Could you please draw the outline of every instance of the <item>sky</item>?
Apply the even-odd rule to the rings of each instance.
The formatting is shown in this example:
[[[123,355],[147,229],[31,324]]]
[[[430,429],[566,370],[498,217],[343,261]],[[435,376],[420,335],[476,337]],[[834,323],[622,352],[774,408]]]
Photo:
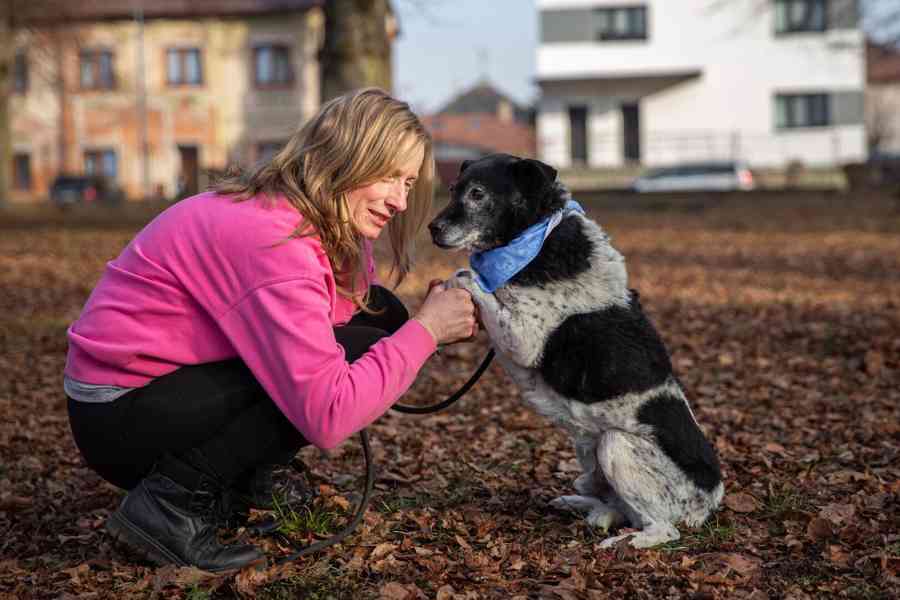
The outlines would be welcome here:
[[[501,91],[523,104],[530,104],[537,98],[538,90],[534,83],[538,25],[538,16],[534,0],[392,0],[392,4],[399,17],[401,34],[394,47],[395,94],[411,103],[416,111],[422,114],[434,112],[459,92],[474,85],[486,77]],[[897,7],[898,0],[863,0],[864,26],[877,40],[900,40],[900,12]]]
[[[536,98],[538,88],[534,85],[538,22],[534,0],[393,0],[392,4],[399,17],[401,33],[394,47],[394,91],[397,96],[411,103],[414,109],[421,114],[433,113],[459,92],[474,85],[486,77],[501,91],[520,103],[529,104]]]

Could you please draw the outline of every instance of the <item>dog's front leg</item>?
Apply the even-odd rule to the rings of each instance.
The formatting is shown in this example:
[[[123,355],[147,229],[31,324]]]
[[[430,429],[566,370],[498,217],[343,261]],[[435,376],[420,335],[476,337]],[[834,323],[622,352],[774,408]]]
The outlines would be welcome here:
[[[467,269],[460,269],[445,283],[446,287],[465,289],[470,293],[478,309],[481,322],[487,332],[493,346],[498,353],[497,358],[516,384],[522,389],[528,389],[533,386],[534,375],[532,370],[517,363],[516,340],[515,332],[512,326],[514,319],[511,313],[497,298],[494,294],[482,290],[475,280],[473,273]]]

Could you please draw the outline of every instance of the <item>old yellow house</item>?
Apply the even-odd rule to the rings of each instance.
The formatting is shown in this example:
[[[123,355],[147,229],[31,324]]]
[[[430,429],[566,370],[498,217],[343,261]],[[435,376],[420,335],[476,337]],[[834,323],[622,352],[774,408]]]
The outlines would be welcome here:
[[[53,179],[60,173],[93,173],[111,176],[131,199],[179,196],[205,186],[208,171],[219,171],[234,163],[249,165],[272,154],[319,105],[319,70],[316,56],[324,30],[320,0],[158,0],[137,11],[129,0],[72,1],[71,14],[55,16],[44,24],[17,34],[12,97],[13,168],[13,201],[40,201],[46,198]]]

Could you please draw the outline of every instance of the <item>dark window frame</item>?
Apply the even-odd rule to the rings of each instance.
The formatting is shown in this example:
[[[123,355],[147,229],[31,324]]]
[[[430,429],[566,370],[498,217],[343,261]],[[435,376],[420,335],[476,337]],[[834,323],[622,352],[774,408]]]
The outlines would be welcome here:
[[[79,54],[79,79],[80,89],[85,90],[111,90],[117,88],[117,80],[115,66],[115,52],[107,48],[92,48],[83,50]],[[91,69],[93,80],[92,82],[85,82],[85,66]],[[104,57],[108,62],[108,67],[107,78],[104,78],[103,63]]]
[[[13,164],[12,174],[13,172],[12,188],[17,191],[31,191],[33,184],[33,174],[31,162],[31,155],[27,153],[13,153],[12,160]]]
[[[773,0],[773,6],[775,18],[775,35],[789,35],[797,33],[822,33],[829,30],[829,0]],[[803,22],[790,22],[790,6],[795,3],[802,3],[806,5],[806,12]],[[820,5],[821,23],[812,22],[816,12],[812,7],[816,5]],[[784,23],[779,23],[779,11],[784,11]]]
[[[203,53],[202,48],[195,46],[174,46],[166,48],[165,54],[166,74],[166,85],[170,87],[202,87],[205,83]],[[188,68],[188,60],[191,55],[195,55],[197,63],[197,80],[193,81],[187,78]],[[171,68],[171,57],[173,54],[178,58],[179,70],[178,77],[174,77]]]
[[[14,52],[13,67],[13,84],[12,89],[13,93],[22,94],[28,93],[29,85],[29,66],[27,52],[24,50],[18,50]]]
[[[646,41],[649,37],[649,21],[648,17],[649,11],[647,5],[634,5],[606,6],[592,9],[592,24],[594,41],[600,42],[615,41]],[[599,22],[601,14],[606,14],[607,23],[614,23],[618,12],[627,14],[626,18],[630,30],[626,32],[617,32],[613,28],[601,29]],[[638,13],[642,15],[640,21],[643,27],[639,29],[631,29],[636,22],[635,17]]]
[[[252,58],[253,82],[255,89],[285,89],[293,87],[295,83],[295,74],[292,59],[292,46],[285,43],[262,43],[253,45]],[[270,52],[272,56],[270,67],[273,74],[272,79],[264,81],[260,79],[261,72],[259,68],[260,55],[264,52]],[[284,58],[284,70],[279,71],[278,58]]]
[[[777,93],[775,97],[776,123],[776,129],[780,131],[802,129],[828,127],[833,125],[833,111],[831,95],[823,92],[804,93]],[[781,103],[784,103],[784,120],[781,119]],[[805,114],[805,120],[800,120],[800,114]],[[801,103],[806,105],[802,108],[798,108]]]
[[[118,154],[114,148],[104,147],[85,149],[83,155],[85,175],[97,175],[109,178],[114,181],[117,180],[119,172],[119,159]],[[112,156],[113,172],[109,173],[104,169],[105,163],[105,158],[108,154]],[[99,165],[100,170],[90,169],[89,166],[91,162]]]

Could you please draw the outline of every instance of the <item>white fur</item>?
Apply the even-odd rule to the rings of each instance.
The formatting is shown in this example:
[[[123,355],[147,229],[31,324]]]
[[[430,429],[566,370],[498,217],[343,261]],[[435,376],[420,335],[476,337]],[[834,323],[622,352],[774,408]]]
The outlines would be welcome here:
[[[469,270],[460,270],[448,281],[447,286],[464,288],[471,293],[500,361],[520,390],[524,401],[552,422],[566,429],[573,438],[582,473],[574,483],[579,495],[563,496],[552,502],[553,506],[586,514],[589,523],[605,531],[627,520],[640,532],[606,539],[606,547],[626,538],[634,547],[647,547],[678,539],[677,521],[698,526],[720,504],[724,489],[721,483],[709,493],[697,487],[658,446],[651,427],[638,421],[638,411],[643,404],[664,393],[687,401],[677,381],[671,377],[661,385],[641,393],[624,395],[602,402],[586,404],[563,397],[546,384],[536,368],[549,335],[569,316],[596,311],[615,305],[627,307],[630,299],[624,259],[609,243],[606,235],[598,225],[585,217],[577,216],[593,246],[589,270],[572,279],[533,287],[510,284],[492,294],[482,291]]]

